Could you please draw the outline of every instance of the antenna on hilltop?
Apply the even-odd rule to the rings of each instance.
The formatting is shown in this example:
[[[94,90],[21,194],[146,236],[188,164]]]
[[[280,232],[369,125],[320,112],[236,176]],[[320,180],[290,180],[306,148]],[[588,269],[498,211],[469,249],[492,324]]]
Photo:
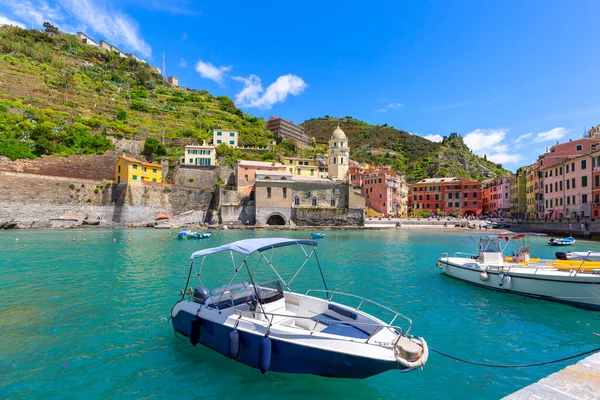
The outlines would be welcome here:
[[[162,71],[163,77],[166,77],[166,69],[165,56],[165,52],[163,52],[162,55]]]

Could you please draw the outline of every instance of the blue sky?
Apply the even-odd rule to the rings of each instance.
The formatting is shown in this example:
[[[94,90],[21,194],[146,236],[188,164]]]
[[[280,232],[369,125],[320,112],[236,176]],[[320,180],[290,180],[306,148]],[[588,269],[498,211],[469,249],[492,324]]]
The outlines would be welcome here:
[[[111,0],[0,0],[0,22],[39,28],[46,19],[68,32],[82,31],[99,40],[103,39],[160,67],[162,51],[167,55],[167,74],[178,76],[181,85],[231,97],[244,111],[267,118],[272,114],[300,123],[306,119],[328,115],[336,117],[350,116],[376,124],[385,124],[436,140],[452,132],[461,133],[472,150],[511,169],[533,162],[546,146],[583,136],[584,129],[600,124],[600,85],[598,41],[599,1],[403,1],[314,1],[291,2]]]

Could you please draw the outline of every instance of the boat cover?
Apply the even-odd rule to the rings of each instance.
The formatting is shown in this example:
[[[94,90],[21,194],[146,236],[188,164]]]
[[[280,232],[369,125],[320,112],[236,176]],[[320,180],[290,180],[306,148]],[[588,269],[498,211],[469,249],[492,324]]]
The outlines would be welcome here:
[[[312,240],[300,239],[278,238],[255,238],[251,239],[245,239],[241,240],[217,247],[202,250],[195,252],[190,256],[192,260],[204,256],[225,251],[235,251],[235,252],[247,255],[254,253],[256,251],[263,251],[268,249],[293,245],[300,245],[317,246],[317,242]]]

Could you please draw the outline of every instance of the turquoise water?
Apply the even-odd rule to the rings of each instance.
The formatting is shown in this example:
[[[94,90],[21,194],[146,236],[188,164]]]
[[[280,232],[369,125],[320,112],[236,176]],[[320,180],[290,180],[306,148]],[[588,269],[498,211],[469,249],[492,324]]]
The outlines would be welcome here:
[[[174,336],[168,314],[187,278],[189,254],[201,248],[216,246],[251,235],[307,237],[308,232],[265,232],[223,231],[208,241],[161,241],[165,230],[94,231],[58,231],[0,232],[0,398],[216,398],[272,398],[276,396],[288,399],[347,397],[360,398],[462,399],[466,398],[497,399],[569,365],[575,361],[528,369],[492,369],[463,364],[432,354],[425,368],[405,374],[392,371],[364,380],[352,380],[258,372],[201,346],[194,347]],[[331,231],[319,244],[319,255],[329,287],[366,296],[399,310],[413,319],[413,333],[425,337],[431,347],[460,357],[479,361],[509,364],[531,363],[563,357],[600,345],[594,332],[600,332],[600,314],[562,305],[484,290],[440,275],[434,264],[440,253],[475,249],[472,240],[466,234],[392,230],[388,231]],[[546,238],[531,238],[533,256],[550,257],[556,249],[545,245]],[[319,283],[309,267],[298,278],[299,288]],[[578,241],[570,250],[600,250],[599,243]],[[225,261],[213,267],[217,275],[227,276],[232,268]],[[273,260],[275,265],[290,258],[286,252]]]

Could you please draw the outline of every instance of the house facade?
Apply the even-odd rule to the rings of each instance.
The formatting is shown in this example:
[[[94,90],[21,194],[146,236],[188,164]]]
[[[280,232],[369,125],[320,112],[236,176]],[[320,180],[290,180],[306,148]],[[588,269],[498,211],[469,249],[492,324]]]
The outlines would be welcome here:
[[[510,178],[501,178],[488,180],[483,182],[484,208],[484,213],[494,218],[500,218],[509,216],[510,212]]]
[[[217,146],[223,143],[231,147],[238,147],[238,142],[239,132],[234,130],[216,129],[213,132],[213,146]]]
[[[119,159],[116,164],[115,169],[116,183],[141,184],[159,184],[163,182],[162,177],[162,166],[159,164],[144,162],[134,158],[123,155]]]
[[[180,160],[180,165],[185,166],[214,166],[217,164],[216,159],[216,147],[212,145],[208,145],[205,141],[202,145],[189,145],[185,146],[184,151],[184,156]]]
[[[281,172],[286,172],[286,165],[279,163],[241,160],[237,162],[235,174],[237,192],[245,196],[251,197],[255,188],[256,175],[260,173]]]
[[[317,159],[293,157],[280,156],[280,162],[285,165],[287,170],[295,177],[323,178],[327,178],[327,173],[325,169],[321,167],[320,163]]]
[[[382,168],[374,170],[369,170],[362,174],[360,180],[362,184],[363,193],[366,198],[366,206],[372,209],[376,212],[384,216],[403,217],[407,215],[408,207],[408,187],[404,177],[395,171],[388,168]]]
[[[481,183],[463,178],[450,177],[448,178],[433,178],[421,180],[415,184],[411,185],[411,190],[409,196],[409,211],[427,210],[437,215],[444,216],[452,215],[469,216],[477,216],[481,214],[483,210],[483,192]]]

